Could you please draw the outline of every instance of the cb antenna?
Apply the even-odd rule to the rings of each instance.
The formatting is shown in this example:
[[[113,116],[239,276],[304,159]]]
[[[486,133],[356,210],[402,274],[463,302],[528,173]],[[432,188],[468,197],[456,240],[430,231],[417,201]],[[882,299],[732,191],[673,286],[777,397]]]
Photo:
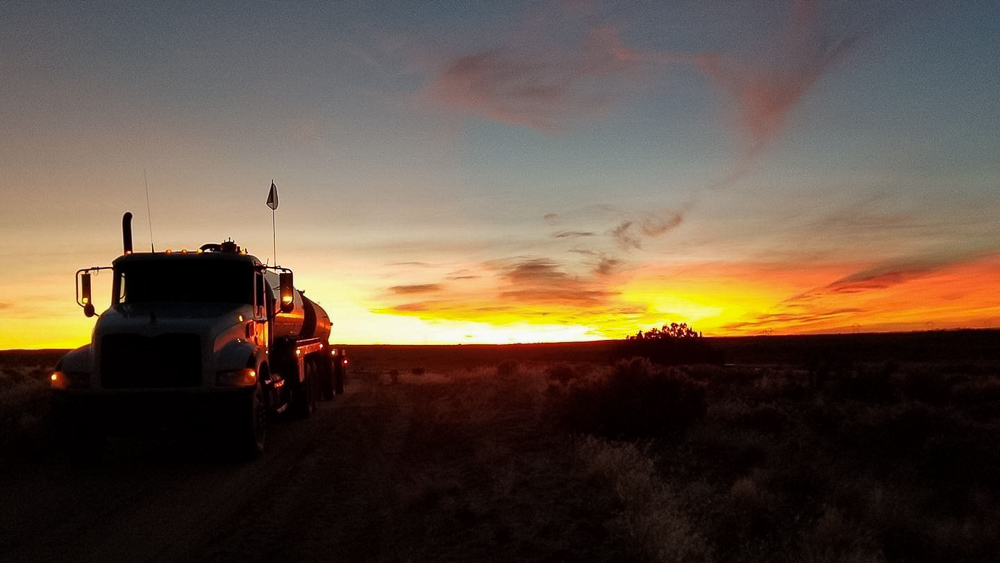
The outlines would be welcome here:
[[[151,252],[155,252],[153,244],[153,234],[151,221],[150,202],[149,196],[148,183],[146,175],[146,170],[144,167],[143,172],[145,189],[145,193],[147,212],[147,218],[149,230]]]

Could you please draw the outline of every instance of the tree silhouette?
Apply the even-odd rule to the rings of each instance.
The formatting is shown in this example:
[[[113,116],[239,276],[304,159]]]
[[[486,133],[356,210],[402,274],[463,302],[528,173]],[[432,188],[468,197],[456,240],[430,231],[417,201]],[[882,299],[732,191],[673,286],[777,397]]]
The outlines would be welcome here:
[[[662,329],[653,328],[645,332],[639,330],[636,335],[628,336],[626,340],[653,340],[676,339],[687,339],[702,338],[701,334],[685,323],[678,323],[674,322],[667,325],[663,325]]]
[[[646,331],[639,330],[635,335],[629,335],[619,348],[619,357],[644,357],[653,362],[664,365],[671,365],[695,363],[723,363],[721,352],[712,348],[700,333],[686,323],[673,322],[658,328],[653,328]]]

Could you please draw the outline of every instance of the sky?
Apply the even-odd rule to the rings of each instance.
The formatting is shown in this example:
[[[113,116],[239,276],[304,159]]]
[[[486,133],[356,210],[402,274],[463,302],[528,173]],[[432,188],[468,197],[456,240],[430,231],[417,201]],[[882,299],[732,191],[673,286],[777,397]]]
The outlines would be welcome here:
[[[706,335],[798,334],[1000,327],[1000,2],[983,1],[712,0],[615,2],[596,0],[177,2],[0,2],[0,257],[0,348],[74,347],[87,343],[95,321],[84,317],[74,298],[76,269],[109,264],[121,251],[121,215],[131,210],[137,251],[190,248],[231,238],[267,263],[293,268],[298,286],[331,313],[334,341],[344,343],[510,343],[618,338],[672,322],[686,322]],[[110,275],[95,277],[98,310],[110,302]],[[281,202],[274,214],[264,203],[273,180]]]

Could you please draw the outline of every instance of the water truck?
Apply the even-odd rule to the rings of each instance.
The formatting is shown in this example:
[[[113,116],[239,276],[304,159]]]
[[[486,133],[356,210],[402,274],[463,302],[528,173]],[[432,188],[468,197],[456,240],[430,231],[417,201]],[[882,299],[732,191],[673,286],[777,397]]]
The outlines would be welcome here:
[[[184,430],[195,436],[212,439],[238,456],[252,459],[263,453],[268,423],[281,413],[305,419],[316,410],[317,401],[342,393],[347,360],[344,348],[330,346],[331,320],[325,310],[294,287],[291,269],[266,265],[231,240],[205,244],[195,250],[133,252],[130,212],[122,219],[123,253],[108,266],[86,268],[76,271],[77,302],[89,318],[95,315],[91,276],[110,269],[112,290],[110,307],[98,316],[90,343],[65,354],[51,376],[53,429],[58,443],[73,457],[99,457],[108,435],[151,436],[154,432]]]

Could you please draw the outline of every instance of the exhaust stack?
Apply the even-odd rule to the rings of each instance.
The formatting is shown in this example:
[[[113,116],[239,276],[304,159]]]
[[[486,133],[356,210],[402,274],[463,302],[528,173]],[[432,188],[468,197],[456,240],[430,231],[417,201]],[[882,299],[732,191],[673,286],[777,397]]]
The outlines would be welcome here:
[[[132,212],[125,212],[122,219],[123,252],[126,255],[133,253],[132,231],[131,224],[132,216]]]

